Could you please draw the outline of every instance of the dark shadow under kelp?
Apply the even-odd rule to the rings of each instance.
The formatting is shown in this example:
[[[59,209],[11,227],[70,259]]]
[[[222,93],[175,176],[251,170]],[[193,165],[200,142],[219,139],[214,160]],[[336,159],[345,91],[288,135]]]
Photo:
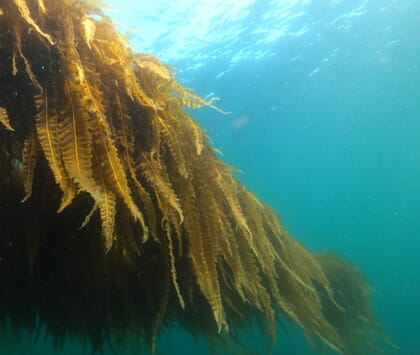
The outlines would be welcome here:
[[[101,351],[110,343],[124,344],[134,338],[146,341],[153,352],[159,328],[176,322],[195,334],[204,335],[210,343],[222,347],[235,340],[237,332],[256,321],[270,340],[275,341],[275,324],[280,315],[300,325],[314,346],[326,345],[338,352],[351,353],[354,348],[369,345],[370,334],[377,334],[377,326],[368,302],[368,288],[362,276],[345,262],[331,255],[314,256],[288,235],[271,209],[263,204],[231,175],[230,168],[218,160],[202,131],[184,111],[183,107],[213,106],[177,83],[172,69],[151,56],[133,53],[95,1],[59,0],[0,0],[0,231],[0,317],[2,333],[29,334],[35,339],[49,335],[59,347],[68,338],[76,338],[89,343],[93,351]]]

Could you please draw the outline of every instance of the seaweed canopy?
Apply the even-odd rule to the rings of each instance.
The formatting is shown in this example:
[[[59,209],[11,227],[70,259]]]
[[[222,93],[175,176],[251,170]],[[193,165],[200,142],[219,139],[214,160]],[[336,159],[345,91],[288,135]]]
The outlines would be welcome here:
[[[257,321],[264,332],[275,339],[275,323],[280,314],[300,325],[311,342],[318,346],[323,343],[339,352],[351,352],[357,334],[369,334],[363,329],[376,328],[368,303],[365,283],[354,270],[339,278],[341,260],[333,264],[321,262],[289,236],[272,210],[262,203],[232,176],[229,167],[218,160],[202,131],[184,111],[183,107],[214,106],[176,83],[173,70],[151,56],[134,53],[101,10],[99,2],[68,0],[0,0],[0,218],[2,237],[0,243],[2,291],[0,295],[0,315],[3,331],[10,330],[18,334],[28,332],[37,339],[43,332],[61,345],[69,335],[88,341],[94,350],[102,350],[105,342],[122,344],[133,337],[145,340],[154,352],[155,339],[161,327],[175,321],[195,333],[221,344],[229,337],[235,338],[238,330]],[[340,281],[331,283],[329,275]]]

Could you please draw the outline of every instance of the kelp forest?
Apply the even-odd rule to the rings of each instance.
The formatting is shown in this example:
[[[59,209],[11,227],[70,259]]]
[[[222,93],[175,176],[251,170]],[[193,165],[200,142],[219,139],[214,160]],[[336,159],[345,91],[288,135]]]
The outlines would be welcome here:
[[[287,321],[300,326],[309,342],[318,349],[330,348],[339,353],[352,354],[373,346],[380,333],[368,300],[370,289],[359,270],[331,253],[311,253],[289,235],[272,209],[263,203],[232,175],[232,168],[220,160],[206,135],[184,109],[206,106],[219,110],[213,102],[202,99],[176,81],[174,69],[150,55],[134,52],[103,11],[104,4],[98,1],[66,0],[0,0],[0,337],[29,336],[35,342],[50,337],[58,348],[69,339],[77,339],[99,354],[109,347],[116,349],[135,339],[144,342],[151,353],[159,350],[156,341],[162,329],[177,324],[221,350],[229,342],[239,342],[240,331],[257,324],[266,338],[267,348],[276,340],[276,323]]]

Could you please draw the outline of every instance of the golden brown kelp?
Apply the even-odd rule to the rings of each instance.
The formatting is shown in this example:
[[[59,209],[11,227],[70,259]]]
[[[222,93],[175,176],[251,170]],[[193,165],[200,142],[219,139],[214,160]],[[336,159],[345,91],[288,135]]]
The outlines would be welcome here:
[[[35,338],[47,333],[60,346],[68,336],[89,341],[94,350],[101,350],[106,342],[123,342],[134,337],[147,340],[152,350],[160,328],[175,320],[188,329],[218,343],[255,321],[275,340],[275,323],[281,314],[300,325],[311,342],[325,344],[339,352],[350,352],[376,325],[368,304],[365,281],[344,262],[333,258],[315,257],[288,235],[271,209],[263,204],[231,175],[230,169],[217,158],[202,131],[184,111],[183,107],[214,106],[176,83],[172,69],[151,56],[133,53],[95,1],[59,0],[0,0],[0,258],[0,317],[4,327],[17,333],[29,332]]]

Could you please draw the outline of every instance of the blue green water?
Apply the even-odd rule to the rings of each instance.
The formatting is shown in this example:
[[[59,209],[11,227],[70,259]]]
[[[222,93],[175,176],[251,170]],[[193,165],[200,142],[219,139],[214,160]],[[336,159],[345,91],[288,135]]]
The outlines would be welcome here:
[[[224,116],[207,108],[191,112],[223,154],[222,159],[242,170],[237,176],[259,197],[277,210],[289,232],[311,250],[330,250],[341,254],[361,268],[373,287],[372,300],[377,317],[386,333],[399,348],[385,347],[383,354],[420,355],[420,327],[420,82],[420,2],[407,0],[322,0],[188,1],[170,2],[155,0],[152,5],[144,1],[112,1],[113,9],[108,10],[123,31],[132,27],[131,39],[135,48],[153,53],[176,68],[178,79],[204,97],[220,96],[219,107],[232,113]],[[196,341],[181,329],[162,332],[158,345],[160,354],[209,354],[203,340]],[[298,329],[290,328],[287,335],[279,328],[279,344],[274,350],[275,354],[315,354]],[[7,350],[9,354],[78,354],[83,352],[79,345],[69,342],[63,351],[53,352],[48,343],[35,345],[23,343]],[[264,349],[260,335],[251,332],[247,336],[248,348],[259,353]]]
[[[329,1],[257,1],[215,1],[211,10],[192,1],[182,10],[159,8],[168,31],[160,30],[150,43],[146,32],[133,35],[136,46],[141,47],[143,43],[177,68],[179,79],[202,95],[214,95],[221,98],[219,106],[232,114],[224,116],[207,109],[192,113],[223,153],[223,159],[242,170],[238,177],[254,192],[278,211],[287,229],[310,250],[332,250],[346,257],[361,268],[373,287],[372,302],[378,318],[386,332],[400,349],[384,348],[386,354],[420,354],[418,334],[420,330],[420,206],[420,40],[420,1],[363,1],[357,0]],[[303,338],[295,331],[279,339],[286,354],[313,354]],[[152,19],[148,17],[138,22],[148,24]],[[130,16],[142,18],[138,11]]]

